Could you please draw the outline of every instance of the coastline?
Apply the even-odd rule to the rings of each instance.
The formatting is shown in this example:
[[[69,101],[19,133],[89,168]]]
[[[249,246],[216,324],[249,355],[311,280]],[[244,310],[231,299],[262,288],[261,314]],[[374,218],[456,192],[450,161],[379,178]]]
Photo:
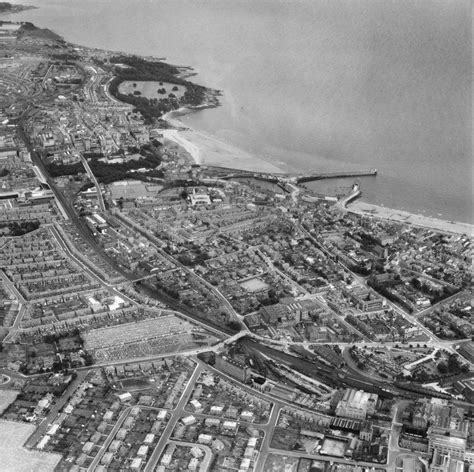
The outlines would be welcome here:
[[[174,59],[169,63],[177,66],[181,71],[190,73],[190,77],[192,75],[200,74],[199,68],[203,69],[203,71],[220,73],[219,70],[214,68],[216,64],[208,62],[204,60],[198,60],[191,54],[189,57],[185,55],[183,57],[179,52],[179,48],[173,53],[173,49],[170,51],[163,51],[161,44],[167,44],[162,42],[158,43],[160,47],[152,47],[146,48],[142,51],[138,52],[129,52],[132,50],[128,41],[124,43],[114,41],[112,44],[105,42],[103,36],[99,35],[96,39],[95,35],[93,46],[88,48],[93,49],[119,51],[129,51],[124,54],[138,54],[144,57],[155,57],[155,51],[161,52],[158,56],[165,55],[165,53]],[[392,205],[392,208],[404,208],[414,214],[419,213],[422,211],[426,210],[426,213],[434,216],[438,215],[439,218],[450,219],[455,219],[460,218],[462,222],[463,220],[472,224],[472,222],[469,218],[469,211],[466,218],[464,210],[462,215],[460,212],[450,211],[450,207],[454,206],[455,209],[461,205],[451,205],[445,212],[444,208],[440,210],[431,208],[428,199],[420,198],[419,203],[414,200],[416,199],[407,200],[408,202],[399,203],[391,200],[390,195],[387,196],[387,193],[382,190],[378,191],[378,189],[383,187],[380,185],[374,189],[375,196],[369,197],[369,193],[368,189],[362,188],[364,195],[362,199],[369,203],[379,203],[381,202],[388,207]],[[35,23],[41,24],[46,27],[48,27],[55,31],[59,28],[55,22],[45,22],[44,16],[38,16],[38,18],[26,18],[26,14],[20,17],[26,20],[31,20]],[[208,128],[205,132],[218,135],[220,137],[216,139],[226,139],[226,133],[217,133],[217,130]],[[83,35],[73,36],[73,44],[80,45],[84,44]],[[221,80],[221,75],[216,83],[218,84],[218,88],[226,89],[226,95],[229,87],[226,82]],[[41,5],[41,11],[47,12],[43,15],[49,18],[57,15],[51,15],[43,5]],[[62,34],[66,39],[71,37],[68,29],[64,29]],[[202,162],[206,160],[206,156],[204,152],[201,152],[199,158]],[[184,119],[182,126],[186,126],[185,122],[190,122],[183,117],[179,118],[176,114],[175,116],[177,120]],[[235,158],[232,165],[235,167],[239,167],[239,160]],[[194,64],[197,69],[195,71],[193,67],[183,65],[181,64]],[[200,125],[196,119],[196,124],[194,125],[195,129],[200,129]],[[197,141],[194,142],[191,137],[188,141],[197,145]],[[239,145],[239,141],[232,141],[238,148]],[[17,20],[12,16],[9,18],[13,21]],[[444,216],[439,216],[440,211],[444,213]],[[223,162],[215,165],[227,165]],[[280,167],[279,163],[275,162],[276,166]],[[225,127],[232,128],[225,123]],[[245,146],[245,140],[241,145]],[[86,38],[89,38],[89,34],[87,34]],[[207,85],[201,81],[202,85]],[[138,27],[142,28],[141,23]],[[405,192],[402,188],[401,193]],[[207,56],[203,56],[205,60]],[[177,135],[181,135],[180,131]],[[291,155],[289,159],[293,159]],[[32,12],[36,15],[37,12]],[[137,47],[140,46],[137,42]],[[210,120],[211,124],[214,121]],[[184,139],[185,134],[182,134]],[[199,107],[195,110],[201,109]],[[232,137],[234,135],[228,134]],[[100,30],[99,28],[94,30]],[[176,32],[176,29],[172,30]],[[86,41],[85,44],[89,44]],[[227,55],[222,57],[228,57]],[[193,110],[189,110],[191,113]],[[219,66],[218,61],[217,64]],[[244,140],[245,136],[243,136]]]
[[[185,107],[166,113],[162,118],[172,128],[161,130],[164,138],[171,141],[185,149],[195,164],[232,168],[239,170],[248,170],[257,172],[280,173],[289,173],[289,169],[283,169],[262,158],[257,157],[237,147],[204,132],[195,130],[182,122],[178,117],[194,112],[215,107],[215,105],[204,105],[194,108]],[[406,224],[446,233],[473,236],[474,232],[474,225],[462,222],[450,221],[408,212],[403,210],[394,209],[358,200],[354,200],[344,206],[347,212]]]
[[[456,234],[460,235],[465,234],[472,237],[474,233],[474,226],[468,223],[449,221],[412,213],[406,211],[389,208],[374,204],[364,202],[359,200],[355,200],[345,206],[348,212],[360,215],[370,216],[376,218],[393,221],[424,228],[430,230],[434,230],[446,233]]]
[[[196,164],[220,167],[234,168],[237,170],[243,170],[259,172],[278,173],[284,173],[288,171],[277,165],[254,155],[218,138],[206,133],[190,127],[182,122],[178,117],[208,108],[214,108],[216,105],[202,105],[202,106],[191,108],[184,107],[177,110],[166,113],[161,118],[173,128],[160,130],[165,138],[181,146],[189,153]]]

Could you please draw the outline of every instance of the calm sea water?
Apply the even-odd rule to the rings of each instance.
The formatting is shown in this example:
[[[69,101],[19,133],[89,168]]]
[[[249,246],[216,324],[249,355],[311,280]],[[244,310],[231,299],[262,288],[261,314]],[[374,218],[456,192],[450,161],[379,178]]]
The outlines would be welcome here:
[[[240,0],[30,0],[26,3],[41,7],[9,18],[33,21],[40,26],[51,28],[70,41],[84,45],[168,58],[169,62],[193,66],[199,71],[198,82],[224,90],[223,107],[188,115],[185,120],[192,126],[216,135],[255,153],[288,164],[298,171],[324,171],[378,168],[379,176],[361,180],[364,199],[371,202],[448,219],[472,222],[471,79],[471,59],[470,2],[458,0]],[[347,183],[335,182],[334,187],[342,187]]]

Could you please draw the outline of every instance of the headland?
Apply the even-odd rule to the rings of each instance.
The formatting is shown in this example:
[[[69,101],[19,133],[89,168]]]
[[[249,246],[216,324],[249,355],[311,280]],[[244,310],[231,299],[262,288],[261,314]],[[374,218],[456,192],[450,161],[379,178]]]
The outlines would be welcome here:
[[[0,13],[3,14],[19,13],[23,11],[32,9],[36,9],[38,7],[33,6],[14,4],[7,2],[0,2]]]

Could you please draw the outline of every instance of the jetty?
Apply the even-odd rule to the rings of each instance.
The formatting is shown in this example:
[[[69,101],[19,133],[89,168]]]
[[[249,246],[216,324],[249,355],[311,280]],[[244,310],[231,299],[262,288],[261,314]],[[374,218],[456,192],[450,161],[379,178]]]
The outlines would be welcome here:
[[[377,176],[377,169],[371,169],[369,170],[352,171],[340,172],[322,173],[318,173],[307,175],[298,176],[294,177],[297,183],[302,183],[311,181],[327,179],[344,178],[358,177],[369,176]]]
[[[213,166],[202,166],[196,165],[192,167],[200,167],[204,170],[209,171],[222,180],[227,180],[243,178],[251,178],[268,181],[274,183],[285,183],[298,184],[317,180],[343,178],[373,176],[377,176],[377,169],[363,170],[345,171],[324,173],[302,174],[278,173],[259,172]]]

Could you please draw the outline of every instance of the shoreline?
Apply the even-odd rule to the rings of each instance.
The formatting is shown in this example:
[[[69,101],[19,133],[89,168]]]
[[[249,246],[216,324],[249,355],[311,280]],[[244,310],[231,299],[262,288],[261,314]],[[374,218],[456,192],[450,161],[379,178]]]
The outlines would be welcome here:
[[[345,206],[346,211],[356,214],[386,220],[397,222],[450,234],[456,234],[460,235],[465,234],[471,238],[474,233],[474,225],[462,222],[449,221],[427,216],[412,213],[402,210],[394,209],[357,200],[355,200]]]
[[[191,157],[196,165],[234,168],[238,170],[248,170],[257,172],[280,173],[290,173],[287,169],[283,169],[262,158],[257,157],[237,147],[208,134],[197,130],[182,122],[178,117],[216,106],[207,104],[193,108],[185,107],[163,114],[162,119],[173,128],[160,130],[165,138],[184,148]],[[471,237],[474,235],[474,225],[462,222],[445,220],[413,213],[407,211],[390,208],[357,199],[345,205],[345,210],[355,214],[397,222],[446,233],[460,235],[465,234]]]
[[[234,145],[202,131],[198,131],[182,122],[178,117],[210,108],[215,108],[217,105],[209,104],[191,108],[185,107],[164,114],[161,119],[173,128],[159,130],[165,138],[181,146],[189,153],[196,164],[204,166],[212,166],[267,173],[286,173],[288,170],[261,157],[258,157]]]

